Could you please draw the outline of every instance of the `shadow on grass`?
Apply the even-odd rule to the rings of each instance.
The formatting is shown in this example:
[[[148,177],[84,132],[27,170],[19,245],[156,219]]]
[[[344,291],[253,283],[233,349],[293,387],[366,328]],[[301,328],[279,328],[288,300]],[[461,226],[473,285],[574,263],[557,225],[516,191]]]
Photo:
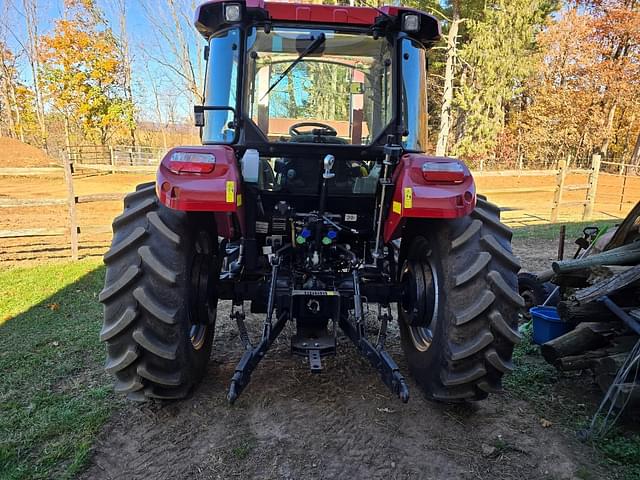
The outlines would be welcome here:
[[[97,261],[81,261],[7,270],[0,272],[0,389],[0,479],[28,479],[69,478],[81,471],[88,459],[93,439],[109,416],[116,403],[112,397],[110,383],[102,369],[104,350],[98,340],[102,311],[97,295],[103,284],[104,270]]]

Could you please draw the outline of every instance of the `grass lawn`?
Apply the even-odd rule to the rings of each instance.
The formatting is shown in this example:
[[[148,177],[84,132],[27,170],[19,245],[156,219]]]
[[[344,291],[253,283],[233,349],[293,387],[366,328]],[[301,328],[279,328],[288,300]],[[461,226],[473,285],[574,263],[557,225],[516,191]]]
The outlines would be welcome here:
[[[513,227],[514,239],[523,238],[543,239],[547,240],[558,239],[560,230],[561,223],[551,224],[535,225],[524,227]],[[602,229],[606,227],[612,227],[620,223],[623,220],[592,220],[594,221],[582,222],[565,223],[566,227],[566,239],[571,242],[577,238],[582,236],[582,232],[585,227],[592,226],[597,226]]]
[[[98,340],[102,311],[96,297],[102,286],[104,272],[97,260],[52,264],[0,271],[0,392],[0,479],[41,479],[73,477],[87,462],[92,442],[117,402],[112,395],[110,381],[101,369],[105,350]]]

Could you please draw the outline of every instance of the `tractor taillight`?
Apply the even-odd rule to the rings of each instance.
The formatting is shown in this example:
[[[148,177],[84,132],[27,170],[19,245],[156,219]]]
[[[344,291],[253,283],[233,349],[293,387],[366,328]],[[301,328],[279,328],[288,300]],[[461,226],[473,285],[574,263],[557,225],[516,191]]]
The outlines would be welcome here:
[[[213,172],[215,165],[215,157],[212,153],[191,152],[177,151],[172,153],[168,160],[166,165],[171,172],[178,174],[186,173],[191,174],[207,174]]]
[[[427,182],[446,183],[460,183],[464,180],[465,172],[462,164],[455,162],[425,162],[422,166],[422,171],[423,177]]]

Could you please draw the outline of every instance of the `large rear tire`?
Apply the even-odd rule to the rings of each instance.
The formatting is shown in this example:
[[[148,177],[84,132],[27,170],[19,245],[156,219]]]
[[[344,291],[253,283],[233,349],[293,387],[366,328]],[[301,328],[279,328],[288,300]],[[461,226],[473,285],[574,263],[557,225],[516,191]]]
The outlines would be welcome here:
[[[124,199],[124,212],[113,221],[113,237],[111,249],[103,256],[106,267],[105,286],[98,298],[104,305],[104,324],[99,338],[107,344],[107,358],[105,369],[115,376],[115,390],[135,400],[145,400],[149,398],[178,399],[185,397],[203,377],[210,355],[215,326],[217,298],[216,286],[219,273],[215,224],[210,216],[192,215],[170,209],[158,203],[154,183],[142,184]]]
[[[501,391],[501,377],[513,369],[511,359],[514,346],[520,339],[517,329],[519,312],[524,303],[518,292],[517,273],[520,266],[511,249],[511,230],[499,221],[499,208],[482,199],[478,199],[477,207],[469,217],[453,220],[420,221],[408,224],[403,235],[400,256],[400,274],[403,285],[403,297],[398,306],[401,341],[411,373],[429,399],[452,402],[485,399],[488,394]]]

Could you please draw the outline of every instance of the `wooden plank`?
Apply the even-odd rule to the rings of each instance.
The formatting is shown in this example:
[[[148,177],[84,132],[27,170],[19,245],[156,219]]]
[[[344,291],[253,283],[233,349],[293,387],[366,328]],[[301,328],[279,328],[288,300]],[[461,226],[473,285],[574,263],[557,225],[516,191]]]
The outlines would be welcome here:
[[[93,194],[76,196],[75,200],[77,204],[103,201],[119,201],[123,199],[126,194],[122,193],[104,193],[102,194]]]
[[[112,172],[135,173],[153,173],[157,171],[157,166],[122,166],[116,165],[115,167],[111,165],[107,164],[76,164],[77,169],[83,169],[101,171]]]
[[[4,198],[0,198],[0,208],[30,207],[39,206],[63,205],[67,204],[67,200],[63,199],[24,199]]]
[[[583,201],[577,201],[565,202],[561,203],[561,206],[571,207],[574,206],[583,206],[588,202],[585,200],[581,200]]]
[[[584,201],[576,201],[566,202],[562,202],[558,205],[565,207],[576,206],[583,206],[587,203],[585,199]]]
[[[557,170],[511,170],[489,171],[472,171],[472,175],[475,177],[517,177],[540,176],[554,176],[557,174]]]
[[[581,305],[585,304],[621,289],[640,279],[640,265],[636,265],[636,266],[614,277],[608,278],[597,283],[588,288],[577,291],[571,300],[576,302]]]
[[[592,158],[592,171],[589,178],[589,188],[587,192],[587,202],[584,207],[584,211],[582,221],[590,220],[594,210],[596,198],[598,182],[598,177],[600,170],[600,166],[602,158],[600,154],[594,154]]]
[[[576,191],[587,190],[591,187],[590,186],[589,184],[582,184],[580,185],[569,185],[565,186],[565,191]]]
[[[560,205],[562,201],[562,196],[566,175],[566,162],[563,158],[559,162],[559,168],[557,172],[556,178],[555,195],[554,193],[553,205],[551,215],[551,222],[555,223],[558,219]]]
[[[640,201],[638,201],[631,211],[627,215],[603,250],[606,251],[617,248],[625,244],[636,223],[640,217]]]
[[[67,234],[68,230],[65,228],[52,229],[42,228],[33,228],[35,229],[11,230],[0,230],[0,238],[16,238],[25,237],[48,236],[63,236]]]
[[[83,227],[82,232],[83,236],[87,235],[102,234],[111,234],[112,232],[112,227],[110,226],[95,226],[91,227]]]
[[[555,192],[556,187],[549,186],[551,187],[535,187],[527,188],[529,187],[515,188],[509,188],[497,189],[483,190],[478,193],[488,195],[506,194],[521,193]]]
[[[62,168],[58,167],[39,167],[29,168],[25,167],[15,168],[4,167],[0,169],[0,176],[34,176],[53,175],[57,176],[63,174]]]

